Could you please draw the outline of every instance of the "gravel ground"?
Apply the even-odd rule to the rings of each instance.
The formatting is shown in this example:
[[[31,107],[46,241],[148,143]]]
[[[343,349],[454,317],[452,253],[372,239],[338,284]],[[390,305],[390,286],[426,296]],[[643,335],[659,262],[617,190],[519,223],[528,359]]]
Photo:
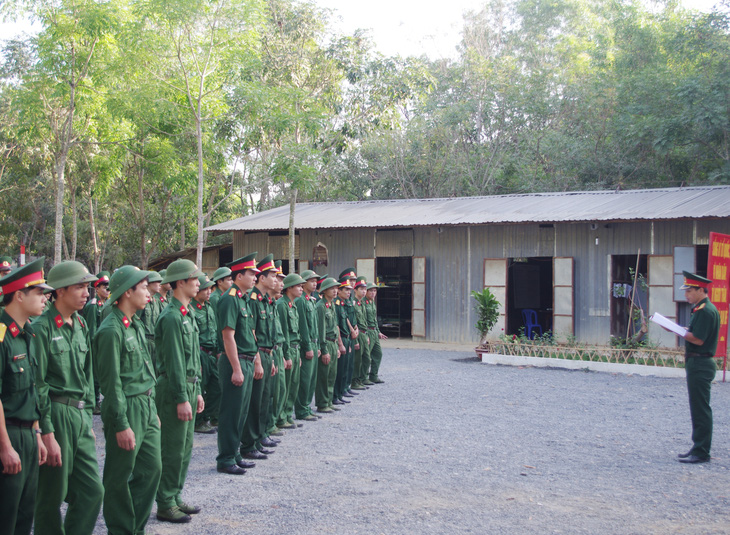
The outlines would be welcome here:
[[[197,435],[184,498],[204,508],[187,526],[159,523],[152,513],[147,532],[157,534],[341,534],[472,533],[647,534],[687,533],[692,534],[730,533],[730,421],[724,408],[730,406],[730,384],[714,384],[715,433],[712,463],[686,466],[677,462],[675,454],[689,450],[690,423],[685,383],[681,380],[550,369],[483,365],[468,353],[417,349],[386,349],[381,376],[387,383],[371,387],[338,413],[287,433],[274,454],[243,476],[229,476],[215,472],[216,435]],[[103,438],[99,438],[99,460],[103,463]],[[96,533],[106,533],[101,515]],[[97,416],[97,436],[103,437]]]

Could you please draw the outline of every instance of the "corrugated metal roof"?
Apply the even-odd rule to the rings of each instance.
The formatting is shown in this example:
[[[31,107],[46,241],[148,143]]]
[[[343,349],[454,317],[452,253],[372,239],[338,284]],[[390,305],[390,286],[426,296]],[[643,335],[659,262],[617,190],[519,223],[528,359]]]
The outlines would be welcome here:
[[[455,198],[382,200],[348,202],[302,203],[296,205],[295,224],[297,229],[373,228],[523,223],[547,223],[593,221],[692,219],[730,217],[730,186],[697,187],[615,191],[565,192],[503,195]],[[207,228],[208,232],[226,232],[235,230],[254,231],[288,230],[289,206],[286,205]]]

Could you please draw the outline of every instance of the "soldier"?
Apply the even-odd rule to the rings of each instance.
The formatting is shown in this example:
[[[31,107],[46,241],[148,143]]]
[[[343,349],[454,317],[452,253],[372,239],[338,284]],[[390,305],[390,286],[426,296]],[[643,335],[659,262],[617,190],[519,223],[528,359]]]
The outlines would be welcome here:
[[[109,282],[110,296],[104,308],[109,312],[99,327],[93,341],[94,352],[98,354],[99,381],[104,398],[101,417],[104,429],[106,454],[103,477],[104,490],[104,518],[109,535],[125,535],[142,534],[148,521],[160,479],[161,469],[160,428],[155,401],[156,373],[148,351],[144,325],[136,313],[145,308],[149,300],[148,279],[151,273],[126,264],[113,273]]]
[[[687,453],[678,455],[680,463],[700,463],[709,462],[713,427],[712,409],[710,405],[711,385],[715,377],[717,367],[714,358],[718,342],[720,319],[718,310],[708,299],[708,289],[712,281],[704,277],[684,271],[684,284],[679,288],[685,290],[685,299],[693,306],[689,327],[684,337],[686,341],[685,350],[685,367],[692,426],[692,436],[693,446]]]
[[[286,397],[283,410],[279,416],[279,427],[294,427],[293,414],[295,401],[299,388],[301,366],[300,353],[300,334],[299,330],[300,322],[298,311],[294,301],[302,296],[304,279],[294,272],[284,277],[283,284],[284,296],[276,302],[278,320],[285,337],[284,348],[284,353],[287,363],[285,367],[286,385]]]
[[[335,381],[337,374],[337,361],[345,351],[340,335],[337,319],[335,300],[338,290],[338,283],[332,278],[327,278],[320,284],[320,294],[322,298],[317,304],[317,322],[319,330],[318,336],[321,354],[318,362],[317,375],[317,383],[315,393],[315,401],[318,412],[325,413],[333,412],[332,404]]]
[[[92,415],[94,404],[93,372],[88,329],[80,314],[89,296],[88,284],[97,280],[80,262],[66,261],[54,266],[48,273],[49,284],[54,288],[55,300],[34,324],[38,354],[38,367],[36,375],[41,416],[42,437],[48,452],[47,463],[40,468],[34,532],[39,535],[50,533],[89,534],[93,532],[103,499],[103,489],[97,461]],[[64,501],[69,503],[63,521],[60,508]]]
[[[351,334],[349,353],[346,360],[347,366],[343,392],[352,393],[352,381],[355,369],[355,359],[358,351],[361,351],[358,338],[360,334],[357,324],[357,319],[355,310],[354,289],[357,278],[354,268],[350,267],[343,271],[339,277],[340,283],[346,278],[351,290],[348,298],[345,302],[345,308],[347,317],[350,327],[354,328],[355,332]],[[368,389],[364,385],[362,389]]]
[[[267,438],[261,443],[267,447],[275,447],[280,441],[271,436],[283,436],[282,428],[297,427],[287,423],[285,418],[283,423],[279,421],[279,415],[283,413],[287,394],[286,387],[286,366],[291,366],[291,361],[285,361],[285,351],[284,346],[286,339],[280,321],[278,321],[278,312],[275,305],[275,314],[277,319],[275,323],[276,331],[276,337],[273,355],[274,364],[279,372],[273,379],[271,409],[269,414],[266,434]],[[277,303],[282,297],[284,275],[281,267],[282,263],[280,260],[275,262],[277,273],[277,284],[275,289],[274,299]],[[279,422],[283,424],[278,426]]]
[[[340,282],[336,298],[334,302],[337,316],[338,326],[340,330],[340,337],[344,345],[345,351],[338,362],[338,368],[336,380],[333,392],[333,410],[341,410],[336,405],[343,405],[344,394],[349,391],[350,360],[353,360],[353,351],[360,347],[354,348],[358,334],[354,317],[354,307],[350,303],[350,298],[352,290],[347,277],[343,277]],[[353,386],[356,389],[363,389],[364,387]],[[353,321],[350,320],[350,316],[353,316]]]
[[[96,331],[102,320],[102,314],[103,306],[109,296],[108,290],[110,275],[108,271],[100,271],[97,275],[97,281],[92,284],[97,295],[88,301],[81,313],[86,321],[89,332],[89,340],[93,341]],[[98,378],[98,371],[97,366],[98,358],[92,350],[92,356],[94,376],[94,396],[95,402],[93,414],[100,414],[100,388]]]
[[[202,378],[201,385],[205,407],[204,411],[196,415],[195,433],[211,434],[215,432],[218,419],[218,412],[220,404],[220,384],[218,374],[218,360],[220,352],[218,345],[215,312],[209,301],[212,287],[214,283],[208,279],[206,275],[202,275],[198,278],[200,283],[199,292],[193,300],[190,309],[194,313],[199,330],[199,340]]]
[[[302,420],[315,421],[320,418],[312,412],[311,405],[314,396],[317,374],[317,363],[321,353],[319,346],[317,321],[316,300],[313,294],[316,290],[319,277],[314,271],[306,270],[300,275],[305,282],[303,286],[303,295],[295,300],[295,305],[297,309],[299,318],[300,350],[300,359],[301,365],[299,386],[295,403],[295,417]]]
[[[379,331],[377,316],[377,307],[375,301],[377,294],[377,286],[372,283],[368,283],[366,289],[366,298],[365,302],[366,310],[366,321],[371,350],[371,364],[368,376],[369,380],[375,384],[381,384],[385,382],[379,378],[378,374],[382,358],[382,350],[380,342],[381,339],[387,339],[387,336],[383,334]]]
[[[162,291],[161,285],[162,277],[162,272],[158,273],[150,270],[148,278],[148,285],[147,287],[150,298],[145,308],[137,313],[138,317],[142,320],[145,330],[148,351],[153,363],[157,368],[156,359],[155,339],[154,336],[156,322],[160,314],[167,304],[167,297]]]
[[[43,265],[46,258],[42,257],[4,276],[0,282],[5,309],[0,315],[0,467],[0,533],[10,535],[30,535],[35,506],[39,467],[46,461],[46,449],[41,438],[41,431],[39,425],[40,413],[34,375],[37,364],[33,340],[34,332],[29,322],[29,318],[41,315],[47,302],[43,290],[50,290],[43,277]]]
[[[256,284],[251,293],[251,311],[254,315],[255,327],[254,327],[262,369],[261,375],[255,374],[248,414],[244,426],[244,430],[241,441],[241,452],[243,457],[254,460],[259,459],[266,459],[268,454],[272,454],[274,450],[268,449],[261,443],[266,441],[266,434],[273,383],[272,379],[278,372],[273,360],[273,355],[276,336],[276,323],[273,297],[277,283],[277,270],[273,261],[273,255],[267,255],[257,266],[258,271]]]
[[[215,283],[215,287],[211,294],[209,301],[214,310],[220,297],[230,288],[233,283],[233,280],[231,276],[231,270],[227,267],[220,267],[215,271],[211,280]]]
[[[216,309],[216,315],[219,337],[219,345],[224,351],[218,362],[221,391],[221,401],[219,413],[217,471],[234,475],[242,475],[255,464],[243,460],[239,451],[244,423],[248,412],[254,375],[261,377],[263,373],[253,330],[255,323],[249,304],[249,290],[254,287],[257,272],[255,252],[227,264],[232,273],[233,285],[219,300]]]
[[[161,425],[162,472],[156,500],[158,520],[175,523],[189,523],[192,515],[200,512],[201,508],[184,502],[181,495],[186,478],[192,451],[195,413],[201,413],[204,409],[204,402],[200,388],[200,378],[201,372],[199,331],[194,315],[190,310],[191,301],[198,293],[200,284],[198,278],[202,273],[192,261],[179,258],[168,266],[163,282],[171,285],[173,296],[158,318],[155,327],[155,346],[158,353],[158,365],[159,379],[156,389],[156,399]]]
[[[357,342],[359,347],[355,352],[355,364],[352,385],[367,386],[374,384],[368,378],[368,373],[370,366],[370,342],[369,335],[368,337],[365,298],[367,282],[365,277],[358,277],[355,284],[353,302],[353,306],[356,318],[358,334]]]

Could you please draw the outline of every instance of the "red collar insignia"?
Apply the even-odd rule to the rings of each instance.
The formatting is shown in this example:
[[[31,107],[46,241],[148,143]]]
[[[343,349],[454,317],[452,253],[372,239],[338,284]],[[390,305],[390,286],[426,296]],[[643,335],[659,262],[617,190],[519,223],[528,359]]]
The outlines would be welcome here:
[[[185,307],[181,305],[180,310],[183,316],[186,316],[188,312],[186,308]]]
[[[257,297],[259,301],[262,301],[263,300],[263,296],[262,294],[258,294]]]
[[[160,296],[160,300],[161,302],[165,302],[166,300],[167,299],[163,296]]]
[[[200,303],[196,303],[196,306],[199,310],[203,308],[203,305]]]
[[[129,319],[125,316],[123,316],[122,321],[122,322],[125,327],[125,328],[129,328],[129,327],[131,323]]]
[[[15,322],[12,322],[8,328],[11,334],[14,338],[18,336],[20,333],[20,331]]]
[[[55,322],[58,328],[60,328],[63,326],[64,322],[64,321],[61,315],[59,313],[54,319]]]
[[[97,303],[96,303],[98,307],[103,307],[104,303],[105,302],[97,301]]]
[[[237,296],[240,298],[244,297],[243,296],[243,292],[240,290],[237,291]]]
[[[328,303],[325,304],[326,308],[330,308],[330,304]]]
[[[289,308],[292,308],[293,306],[293,304],[290,300],[288,304]]]

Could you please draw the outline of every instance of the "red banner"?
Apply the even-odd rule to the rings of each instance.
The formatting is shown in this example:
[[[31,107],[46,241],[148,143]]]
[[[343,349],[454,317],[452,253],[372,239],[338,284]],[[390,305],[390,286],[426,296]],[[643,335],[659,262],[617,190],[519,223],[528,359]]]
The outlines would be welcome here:
[[[730,273],[730,235],[710,232],[709,245],[707,277],[713,281],[709,294],[710,301],[716,306],[720,314],[721,322],[716,357],[727,357],[728,312],[729,308],[728,294],[730,285],[728,277]]]

